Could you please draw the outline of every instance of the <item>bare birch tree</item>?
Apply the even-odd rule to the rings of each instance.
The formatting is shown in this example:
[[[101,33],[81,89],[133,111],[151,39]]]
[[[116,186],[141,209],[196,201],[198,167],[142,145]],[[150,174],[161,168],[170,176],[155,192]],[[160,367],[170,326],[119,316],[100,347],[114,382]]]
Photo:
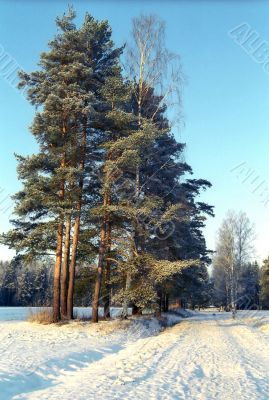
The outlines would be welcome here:
[[[240,274],[242,273],[244,266],[254,257],[254,245],[253,245],[255,237],[254,232],[254,227],[245,213],[243,212],[236,213],[229,210],[218,232],[216,252],[213,263],[213,275],[217,279],[216,275],[221,274],[225,281],[221,283],[224,290],[225,287],[226,295],[226,307],[234,309],[235,311],[238,299],[238,285]]]
[[[170,108],[175,105],[177,108],[173,115],[178,119],[180,112],[182,84],[184,79],[181,69],[179,56],[169,51],[165,45],[165,23],[155,15],[148,16],[142,15],[133,19],[133,23],[131,37],[131,42],[127,46],[125,69],[129,79],[134,82],[137,89],[134,92],[137,104],[137,112],[140,128],[142,120],[141,115],[143,106],[149,92],[153,88],[156,95],[160,96],[159,101],[152,110],[151,115],[152,120],[164,104]]]

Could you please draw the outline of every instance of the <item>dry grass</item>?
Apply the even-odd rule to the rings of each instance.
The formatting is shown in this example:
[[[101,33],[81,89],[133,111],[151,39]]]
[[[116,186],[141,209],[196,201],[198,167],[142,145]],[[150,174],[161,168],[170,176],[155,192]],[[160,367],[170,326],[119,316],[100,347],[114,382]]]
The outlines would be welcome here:
[[[53,311],[49,308],[41,308],[34,311],[31,309],[29,310],[29,314],[27,320],[28,322],[32,322],[46,325],[51,324],[53,323],[52,312]]]
[[[129,318],[129,320],[115,319],[105,320],[101,317],[98,324],[94,324],[90,322],[91,318],[89,316],[81,314],[79,315],[74,311],[74,320],[60,320],[57,324],[60,328],[65,326],[72,329],[85,328],[89,329],[92,334],[99,334],[103,335],[110,334],[116,331],[128,329],[128,328],[132,322]],[[27,320],[29,322],[46,325],[53,324],[52,317],[52,309],[48,307],[44,307],[37,309],[29,309],[29,312]]]
[[[90,331],[93,332],[97,332],[102,335],[110,334],[115,332],[119,330],[123,330],[128,329],[128,328],[132,322],[133,321],[128,320],[115,319],[108,321],[101,321],[97,324],[90,324]]]

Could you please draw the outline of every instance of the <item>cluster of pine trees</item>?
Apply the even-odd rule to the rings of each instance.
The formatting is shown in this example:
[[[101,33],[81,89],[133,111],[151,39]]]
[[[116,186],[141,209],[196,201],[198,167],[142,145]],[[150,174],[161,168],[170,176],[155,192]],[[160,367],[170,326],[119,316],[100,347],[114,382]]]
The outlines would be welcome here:
[[[6,261],[0,261],[0,306],[46,306],[50,304],[51,300],[52,265],[49,259],[44,264],[44,261],[37,260],[30,263],[25,263],[19,256],[13,258],[12,262]]]
[[[146,307],[163,310],[168,308],[169,299],[181,297],[188,299],[195,305],[208,301],[208,281],[207,266],[209,255],[202,232],[207,215],[213,215],[212,207],[197,200],[200,192],[211,186],[207,180],[187,178],[193,172],[183,158],[184,144],[177,142],[172,132],[172,125],[168,117],[171,107],[168,99],[176,94],[181,77],[172,66],[175,59],[165,48],[163,24],[154,17],[141,16],[133,21],[133,47],[126,52],[124,47],[116,48],[113,42],[111,29],[107,21],[98,21],[87,13],[80,28],[74,23],[75,13],[71,8],[68,13],[56,20],[58,33],[49,43],[49,49],[40,55],[39,70],[30,73],[20,72],[20,87],[27,91],[29,100],[36,110],[31,130],[39,149],[37,153],[29,156],[16,155],[18,163],[18,175],[23,187],[14,197],[16,218],[12,221],[14,228],[2,236],[1,242],[12,248],[27,261],[55,255],[53,275],[53,322],[73,318],[74,288],[78,289],[76,278],[87,271],[94,276],[95,283],[88,288],[92,302],[92,321],[98,323],[98,307],[103,304],[105,317],[109,317],[111,300],[123,306],[123,314],[126,315],[128,306],[132,306],[135,313]],[[122,59],[129,59],[129,73],[122,66]]]

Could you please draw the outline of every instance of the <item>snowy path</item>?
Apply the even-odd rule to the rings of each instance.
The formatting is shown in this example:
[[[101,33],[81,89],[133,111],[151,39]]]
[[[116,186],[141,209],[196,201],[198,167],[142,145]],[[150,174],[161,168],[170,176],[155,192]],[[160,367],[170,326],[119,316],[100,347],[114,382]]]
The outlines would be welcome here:
[[[153,400],[158,399],[227,400],[234,399],[239,400],[250,399],[269,400],[269,336],[252,327],[245,325],[243,320],[233,321],[228,314],[219,314],[215,316],[204,314],[200,314],[190,319],[186,320],[156,336],[140,339],[125,346],[114,347],[114,352],[109,351],[109,344],[106,354],[102,357],[85,360],[78,368],[70,369],[44,369],[43,374],[50,375],[50,379],[43,390],[31,389],[10,399],[59,399],[64,400],[119,399]]]

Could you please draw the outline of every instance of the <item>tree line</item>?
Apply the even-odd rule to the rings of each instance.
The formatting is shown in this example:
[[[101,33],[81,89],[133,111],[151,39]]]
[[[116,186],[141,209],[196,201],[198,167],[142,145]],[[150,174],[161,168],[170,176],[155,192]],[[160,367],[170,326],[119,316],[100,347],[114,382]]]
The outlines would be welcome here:
[[[15,257],[10,261],[0,261],[0,306],[50,307],[52,299],[53,267],[53,259],[49,258],[34,260],[31,262],[26,262],[22,257]],[[167,295],[159,299],[158,306],[161,311],[168,311],[168,307],[172,300],[172,306],[190,308],[201,307],[205,307],[211,304],[212,300],[212,284],[209,279],[206,268],[201,268],[199,275],[196,268],[188,268],[183,271],[179,280],[173,290],[169,292],[171,296],[170,302]],[[74,307],[87,307],[91,304],[96,274],[96,267],[94,264],[82,263],[79,262],[76,270],[76,274],[74,294]],[[122,301],[117,301],[116,296],[119,289],[118,285],[111,283],[110,288],[110,296],[112,300],[112,306],[122,306]]]
[[[112,40],[112,31],[107,21],[99,21],[87,13],[80,27],[75,24],[75,12],[71,7],[66,14],[56,20],[58,32],[48,44],[48,50],[40,54],[39,69],[30,73],[21,71],[19,87],[27,92],[28,100],[36,109],[30,130],[38,146],[38,151],[31,155],[17,155],[18,175],[23,188],[14,195],[15,206],[13,228],[1,236],[1,242],[16,250],[17,254],[29,268],[38,260],[42,265],[51,264],[44,260],[54,257],[53,275],[51,284],[53,321],[73,318],[74,297],[79,293],[84,293],[87,281],[88,301],[92,300],[92,322],[98,322],[98,309],[101,304],[104,308],[104,316],[109,319],[111,301],[123,306],[123,316],[127,316],[128,306],[132,306],[134,313],[141,313],[144,308],[163,310],[168,308],[169,301],[181,297],[193,305],[204,304],[209,301],[210,284],[207,269],[210,257],[202,231],[207,217],[213,215],[213,207],[198,200],[200,193],[212,185],[206,179],[191,179],[192,169],[184,160],[185,144],[177,141],[173,133],[173,121],[182,121],[182,114],[174,112],[174,106],[180,107],[183,76],[176,56],[165,48],[165,31],[163,22],[154,16],[141,16],[133,20],[131,42],[128,46],[116,47]]]

